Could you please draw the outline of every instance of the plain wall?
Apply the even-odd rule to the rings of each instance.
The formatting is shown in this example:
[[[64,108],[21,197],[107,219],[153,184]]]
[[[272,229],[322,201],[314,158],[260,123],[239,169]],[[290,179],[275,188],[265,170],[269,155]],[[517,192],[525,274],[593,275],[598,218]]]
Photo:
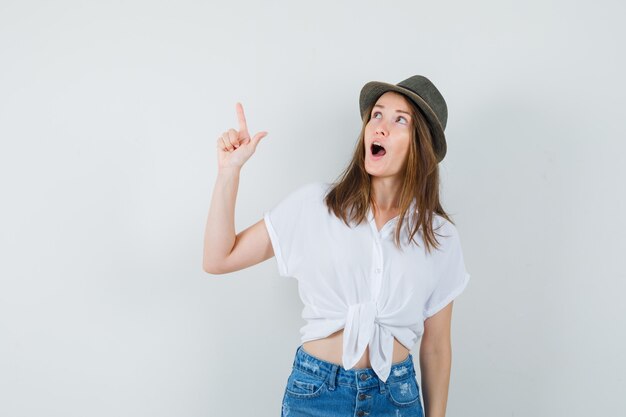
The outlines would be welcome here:
[[[216,141],[221,132],[237,125],[235,102],[242,101],[251,132],[269,131],[242,171],[235,215],[237,232],[249,226],[296,187],[311,181],[333,181],[347,165],[359,132],[358,93],[371,79],[395,83],[417,73],[428,76],[448,101],[448,153],[441,165],[443,204],[457,224],[471,281],[454,305],[452,370],[447,416],[561,416],[618,415],[626,405],[625,267],[625,81],[623,2],[505,1],[198,2],[0,1],[0,191],[0,416],[277,416],[303,323],[296,281],[279,277],[275,258],[236,273],[214,276],[201,270],[204,227],[217,172]]]

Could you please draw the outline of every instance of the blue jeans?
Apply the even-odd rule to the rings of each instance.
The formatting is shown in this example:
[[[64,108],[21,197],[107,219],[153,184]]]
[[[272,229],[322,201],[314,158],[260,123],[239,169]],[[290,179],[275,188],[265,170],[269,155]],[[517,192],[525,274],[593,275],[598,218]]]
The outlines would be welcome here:
[[[390,416],[417,417],[424,417],[417,380],[411,353],[404,361],[392,364],[390,375],[385,383],[379,379],[372,368],[354,368],[348,371],[340,365],[325,361],[306,352],[300,344],[296,351],[291,373],[288,378],[283,400],[281,417],[313,417],[317,416],[332,417],[350,417],[359,416],[382,417]]]

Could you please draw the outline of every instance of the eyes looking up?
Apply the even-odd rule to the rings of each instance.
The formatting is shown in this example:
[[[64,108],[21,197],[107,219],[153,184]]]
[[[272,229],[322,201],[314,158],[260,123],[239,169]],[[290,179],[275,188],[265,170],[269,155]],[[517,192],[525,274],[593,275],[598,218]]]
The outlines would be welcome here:
[[[408,120],[403,116],[399,116],[396,118],[396,122],[397,121],[401,119],[405,121],[400,124],[408,124]],[[382,117],[382,113],[378,111],[376,111],[372,113],[372,118],[378,118],[377,115],[381,115]]]

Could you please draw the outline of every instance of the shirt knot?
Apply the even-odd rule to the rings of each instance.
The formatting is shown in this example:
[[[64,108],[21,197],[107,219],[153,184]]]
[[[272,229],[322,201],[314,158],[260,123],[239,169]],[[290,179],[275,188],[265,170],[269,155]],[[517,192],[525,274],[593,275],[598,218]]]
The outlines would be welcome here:
[[[363,355],[368,345],[370,346],[370,364],[381,380],[386,381],[391,367],[391,357],[393,353],[393,336],[378,320],[378,309],[374,300],[350,305],[349,304],[347,314],[343,337],[343,353],[342,362],[345,369],[352,369]]]

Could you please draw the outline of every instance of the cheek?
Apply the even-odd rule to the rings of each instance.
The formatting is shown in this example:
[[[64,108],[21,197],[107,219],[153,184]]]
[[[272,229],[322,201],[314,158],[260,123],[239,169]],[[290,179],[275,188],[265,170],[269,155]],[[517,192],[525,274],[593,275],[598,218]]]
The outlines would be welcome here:
[[[411,135],[409,131],[407,130],[403,138],[407,147],[407,149],[409,145],[412,139],[411,140]]]
[[[402,140],[399,144],[399,149],[401,149],[401,153],[404,155],[408,154],[410,145],[410,134],[407,133],[406,135],[403,135]]]

